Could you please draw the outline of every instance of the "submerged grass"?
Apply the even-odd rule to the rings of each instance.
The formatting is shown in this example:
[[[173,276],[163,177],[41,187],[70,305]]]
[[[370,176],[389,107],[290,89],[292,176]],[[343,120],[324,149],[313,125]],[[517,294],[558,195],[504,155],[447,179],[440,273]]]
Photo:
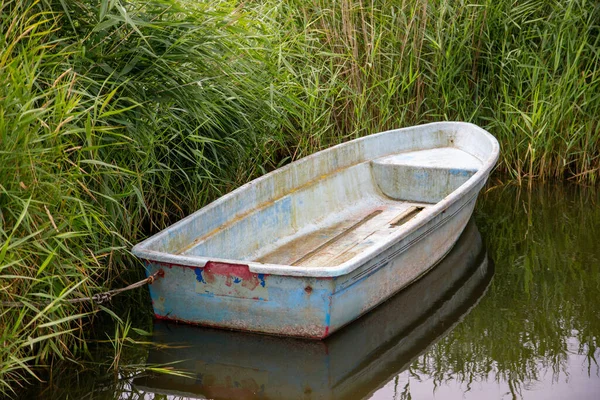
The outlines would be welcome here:
[[[596,183],[600,169],[600,69],[600,7],[592,1],[389,1],[367,2],[363,0],[263,2],[160,0],[145,1],[103,0],[0,0],[0,301],[22,301],[24,309],[0,308],[0,395],[36,374],[29,368],[87,352],[87,329],[101,308],[119,320],[117,313],[97,305],[69,305],[60,299],[90,296],[112,285],[138,279],[143,272],[127,252],[131,244],[183,217],[221,194],[266,171],[330,145],[378,131],[437,120],[465,120],[484,126],[500,139],[502,150],[499,169],[514,179],[567,177],[585,183]],[[126,322],[115,329],[115,352],[123,342]]]

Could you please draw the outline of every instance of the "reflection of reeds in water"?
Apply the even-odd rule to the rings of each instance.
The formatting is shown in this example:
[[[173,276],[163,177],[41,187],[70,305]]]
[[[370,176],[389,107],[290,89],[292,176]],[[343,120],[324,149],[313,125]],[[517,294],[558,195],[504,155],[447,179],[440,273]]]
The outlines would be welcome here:
[[[600,296],[600,247],[597,243],[600,232],[600,194],[598,190],[557,185],[544,185],[525,191],[513,185],[497,188],[482,196],[477,213],[479,226],[486,241],[490,255],[496,262],[496,277],[487,295],[476,309],[450,334],[414,363],[410,371],[431,376],[439,383],[450,380],[467,383],[479,380],[494,379],[507,382],[516,394],[525,382],[538,380],[547,373],[565,376],[568,354],[573,351],[586,356],[592,378],[597,373],[598,338],[600,334]]]

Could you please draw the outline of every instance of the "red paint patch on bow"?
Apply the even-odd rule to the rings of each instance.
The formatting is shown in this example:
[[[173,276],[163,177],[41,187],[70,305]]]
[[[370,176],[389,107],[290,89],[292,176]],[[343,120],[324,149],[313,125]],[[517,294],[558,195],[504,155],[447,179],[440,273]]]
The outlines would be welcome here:
[[[242,281],[241,286],[250,290],[254,290],[260,283],[256,274],[250,272],[248,265],[219,262],[210,261],[205,264],[202,276],[207,284],[215,282],[215,276],[222,276],[226,277],[225,286],[231,286],[235,277],[238,278]]]

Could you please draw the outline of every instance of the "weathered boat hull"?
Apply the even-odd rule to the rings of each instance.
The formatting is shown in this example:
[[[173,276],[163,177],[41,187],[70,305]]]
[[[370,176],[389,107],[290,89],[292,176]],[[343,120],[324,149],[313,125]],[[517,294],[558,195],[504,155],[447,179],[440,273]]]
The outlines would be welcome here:
[[[498,156],[498,144],[492,136],[471,124],[441,123],[387,132],[340,145],[308,157],[246,185],[134,248],[134,253],[144,259],[148,275],[162,270],[165,275],[150,287],[156,318],[229,329],[317,339],[324,338],[384,301],[428,271],[451,249],[471,216],[477,196]]]
[[[165,278],[157,280],[150,288],[156,318],[230,329],[320,339],[324,338],[382,302],[425,273],[451,249],[472,213],[476,198],[472,198],[450,210],[366,263],[350,274],[339,277],[301,277],[260,274],[251,275],[234,264],[211,264],[212,273],[226,278],[250,275],[246,281],[256,279],[256,288],[237,291],[236,296],[205,295],[199,301],[196,288],[198,281],[200,273],[199,268],[151,262],[146,263],[148,274],[152,274],[161,269],[165,272]],[[219,282],[226,287],[226,283]]]
[[[151,350],[146,363],[153,365],[166,365],[177,362],[177,368],[192,374],[193,378],[188,378],[165,375],[135,379],[134,384],[138,390],[163,394],[210,398],[295,399],[315,398],[326,399],[365,398],[409,366],[414,359],[443,336],[474,307],[483,296],[493,277],[493,265],[489,261],[475,225],[470,222],[456,245],[438,266],[406,289],[358,320],[321,342],[238,333],[157,322],[154,327],[153,341],[162,345],[159,349]]]

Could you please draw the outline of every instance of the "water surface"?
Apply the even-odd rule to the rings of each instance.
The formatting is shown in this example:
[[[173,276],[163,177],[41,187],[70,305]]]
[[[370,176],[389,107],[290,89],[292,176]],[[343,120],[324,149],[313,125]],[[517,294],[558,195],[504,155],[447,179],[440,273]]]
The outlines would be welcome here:
[[[446,336],[426,350],[407,370],[403,371],[374,394],[373,399],[424,399],[429,398],[452,399],[477,399],[482,398],[505,399],[596,399],[600,398],[600,381],[598,339],[600,332],[600,196],[597,190],[559,185],[543,185],[527,190],[512,186],[494,188],[483,195],[475,216],[496,268],[494,280],[486,295],[472,312]]]
[[[448,257],[420,281],[354,323],[322,342],[306,341],[158,323],[151,324],[153,345],[127,347],[122,354],[121,367],[109,369],[111,351],[83,368],[62,365],[56,368],[47,383],[36,388],[34,396],[49,398],[109,398],[322,399],[505,399],[600,398],[600,377],[598,339],[600,332],[600,193],[596,190],[569,186],[537,185],[530,190],[512,186],[489,188],[481,195],[475,216]],[[187,378],[153,373],[146,368],[174,362],[173,366],[190,374]]]

